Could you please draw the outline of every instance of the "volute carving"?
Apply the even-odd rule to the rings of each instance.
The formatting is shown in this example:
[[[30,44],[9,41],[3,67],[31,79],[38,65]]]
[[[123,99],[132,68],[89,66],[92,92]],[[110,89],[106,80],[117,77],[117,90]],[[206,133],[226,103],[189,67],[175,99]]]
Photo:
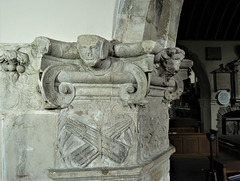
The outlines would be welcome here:
[[[41,82],[43,94],[49,103],[58,107],[64,107],[72,101],[66,101],[63,97],[64,94],[59,92],[62,89],[74,90],[73,86],[87,83],[94,84],[116,84],[120,86],[119,96],[124,103],[125,104],[138,104],[142,105],[147,103],[145,99],[150,85],[157,86],[166,87],[165,99],[172,100],[179,96],[183,88],[181,81],[176,74],[180,68],[181,63],[184,57],[184,51],[178,48],[162,48],[158,42],[147,40],[139,43],[123,44],[113,44],[103,38],[96,35],[80,35],[76,43],[69,44],[49,39],[49,53],[42,57],[41,67],[43,74]],[[47,67],[53,65],[53,66],[63,64],[65,66],[56,68],[46,69]],[[50,75],[50,70],[55,72],[51,78],[47,78],[46,75]],[[65,48],[67,53],[63,54],[61,49]],[[69,64],[70,69],[66,68],[68,63]],[[52,89],[51,87],[45,85],[50,85],[49,82],[51,82]],[[34,40],[41,45],[41,42]],[[121,70],[115,67],[122,67]],[[58,99],[55,95],[60,96]],[[45,38],[43,42],[47,42]],[[72,100],[74,96],[72,95]]]
[[[156,46],[150,42],[151,43],[148,49],[146,43],[141,43],[135,44],[139,47],[143,44],[144,46],[139,53],[135,55],[141,55],[133,58],[125,58],[125,52],[121,52],[120,50],[129,46],[129,45],[118,44],[117,57],[110,56],[110,49],[111,45],[110,42],[96,35],[82,35],[78,37],[78,41],[75,46],[72,44],[73,49],[77,48],[79,55],[79,59],[69,59],[65,61],[58,57],[58,64],[54,59],[47,56],[43,57],[41,65],[43,72],[41,82],[42,91],[45,98],[49,103],[58,107],[64,107],[72,101],[65,101],[69,98],[64,98],[63,93],[60,89],[68,89],[71,93],[71,100],[74,98],[74,89],[78,89],[75,86],[86,83],[91,84],[114,84],[119,86],[119,98],[126,104],[146,104],[147,102],[145,98],[150,83],[149,78],[149,73],[151,73],[153,69],[153,63],[154,55],[142,55],[145,50],[149,53],[153,48],[155,52]],[[52,49],[58,47],[55,41],[54,43],[54,47],[49,47],[49,52],[58,52]],[[68,69],[66,62],[69,60],[69,62],[75,62]],[[48,59],[52,59],[52,68],[47,68],[51,63],[45,61]],[[65,94],[65,96],[70,96],[70,94]],[[132,44],[132,49],[136,49],[135,48]],[[76,58],[75,54],[71,55]],[[65,57],[61,53],[61,57]],[[48,64],[47,66],[43,64]],[[122,57],[118,57],[122,55]]]
[[[49,66],[44,72],[42,76],[41,86],[40,86],[42,89],[42,93],[44,97],[48,102],[54,106],[59,107],[65,107],[71,103],[75,96],[75,89],[72,84],[68,83],[63,83],[59,82],[57,77],[62,70],[69,71],[73,71],[77,70],[77,66],[66,64],[62,64],[54,66]]]
[[[149,98],[148,95],[154,87],[158,89],[156,97],[158,97],[157,102],[165,106],[170,101],[179,97],[183,90],[183,78],[179,71],[183,72],[192,65],[184,61],[184,51],[178,48],[162,48],[159,43],[151,40],[135,43],[123,43],[111,42],[103,38],[96,35],[80,35],[76,43],[60,42],[46,38],[41,38],[34,41],[34,48],[35,55],[39,54],[39,50],[47,52],[41,57],[40,66],[40,85],[42,94],[45,100],[54,108],[61,108],[59,121],[58,150],[63,163],[67,168],[80,167],[90,167],[94,165],[102,166],[108,164],[120,166],[126,163],[136,164],[138,159],[131,157],[138,152],[139,156],[139,162],[144,162],[156,154],[168,145],[168,141],[162,141],[166,138],[167,132],[167,116],[164,109],[163,113],[154,113],[148,114],[160,119],[153,119],[149,117],[139,114],[139,124],[129,112],[137,112],[142,108],[142,114],[147,110],[151,111],[150,107],[154,107],[156,103],[148,103]],[[137,131],[139,126],[147,124],[149,119],[153,124],[151,127],[139,128],[139,134]],[[155,136],[146,143],[145,136],[151,134]],[[141,107],[143,104],[149,107],[148,108]],[[155,130],[154,124],[159,125]],[[160,120],[165,121],[162,126]],[[152,147],[157,149],[151,151]],[[136,150],[140,147],[142,151]],[[37,45],[41,45],[38,50]],[[158,132],[162,132],[160,136]],[[138,142],[141,143],[139,147]]]

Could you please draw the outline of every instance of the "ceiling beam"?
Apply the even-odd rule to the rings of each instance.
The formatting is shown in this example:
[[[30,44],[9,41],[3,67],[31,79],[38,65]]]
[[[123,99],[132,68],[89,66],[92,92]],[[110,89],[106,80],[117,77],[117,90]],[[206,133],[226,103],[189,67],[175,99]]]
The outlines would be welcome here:
[[[201,16],[199,22],[198,27],[197,25],[195,37],[197,40],[199,35],[200,29],[201,25],[202,27],[203,18],[206,12],[206,10],[209,4],[209,1],[205,1],[205,2]]]
[[[220,27],[223,22],[223,20],[226,15],[227,10],[229,7],[231,0],[228,0],[223,12],[221,15],[220,22],[218,24],[215,34],[214,38],[216,41],[218,33],[220,29]]]
[[[240,32],[239,33],[240,27],[240,22],[239,22],[234,34],[233,39],[234,41],[236,38],[236,37]]]
[[[238,3],[235,7],[229,22],[226,30],[224,36],[223,40],[226,40],[226,37],[228,33],[230,26],[231,25],[233,20],[236,13],[239,9],[240,3],[240,1],[238,1]]]
[[[188,35],[190,30],[192,20],[194,16],[194,14],[197,4],[196,0],[195,0],[193,4],[193,6],[191,10],[191,12],[189,16],[190,17],[188,23],[187,27],[186,28],[185,38],[188,39]]]
[[[211,14],[211,16],[209,20],[208,27],[207,25],[207,30],[205,35],[205,39],[209,38],[208,37],[209,31],[211,26],[214,19],[215,14],[217,9],[219,5],[219,1],[216,1],[216,3],[213,10]]]

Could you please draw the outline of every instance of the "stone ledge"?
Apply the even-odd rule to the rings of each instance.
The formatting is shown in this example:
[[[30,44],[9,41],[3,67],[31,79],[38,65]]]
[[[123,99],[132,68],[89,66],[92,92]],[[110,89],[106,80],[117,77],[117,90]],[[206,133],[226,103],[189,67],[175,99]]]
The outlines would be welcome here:
[[[162,175],[164,176],[162,173],[166,174],[165,177],[168,177],[168,173],[163,172],[164,166],[169,172],[169,163],[168,165],[169,157],[175,152],[175,148],[173,146],[169,146],[167,150],[159,155],[155,157],[155,159],[147,164],[143,166],[139,166],[120,168],[96,168],[88,169],[90,168],[82,169],[49,169],[49,178],[50,178],[55,181],[75,181],[84,180],[99,181],[103,180],[120,181],[139,181],[141,180],[148,181],[154,180],[156,176]]]

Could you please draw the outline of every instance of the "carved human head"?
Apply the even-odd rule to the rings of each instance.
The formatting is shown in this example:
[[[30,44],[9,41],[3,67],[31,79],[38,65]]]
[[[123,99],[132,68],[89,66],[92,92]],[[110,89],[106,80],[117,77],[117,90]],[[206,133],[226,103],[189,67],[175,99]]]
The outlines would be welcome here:
[[[169,59],[165,59],[165,61],[163,61],[163,63],[165,67],[169,74],[173,74],[173,75],[179,71],[182,60],[183,61],[185,54],[186,53],[182,50],[176,47],[174,48],[170,48],[166,49],[167,53],[169,57]]]
[[[168,73],[168,74],[172,75],[176,74],[179,70],[180,69],[180,65],[182,61],[178,59],[167,59],[163,62],[163,66],[164,65],[166,70]]]
[[[165,73],[171,76],[172,76],[178,72],[180,68],[181,62],[183,61],[185,54],[186,53],[182,50],[178,48],[168,48],[166,49],[165,49],[156,55],[155,58],[154,62],[157,64],[161,64],[165,70]]]
[[[91,67],[98,67],[101,61],[102,60],[107,58],[109,53],[110,45],[109,41],[99,36],[95,35],[80,35],[78,38],[77,44],[77,48],[81,59],[83,60],[85,64]]]

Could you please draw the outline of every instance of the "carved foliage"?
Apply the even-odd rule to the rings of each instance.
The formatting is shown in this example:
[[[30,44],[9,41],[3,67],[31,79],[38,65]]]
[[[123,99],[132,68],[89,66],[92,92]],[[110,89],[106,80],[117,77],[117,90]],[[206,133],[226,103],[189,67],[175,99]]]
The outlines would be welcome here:
[[[11,72],[11,79],[13,83],[17,83],[16,82],[18,79],[20,74],[24,73],[26,69],[26,65],[27,67],[29,64],[29,59],[28,55],[22,52],[15,50],[2,50],[0,56],[0,62],[2,69],[2,71],[9,72]]]
[[[14,46],[8,45],[1,47],[0,52],[0,88],[1,92],[0,97],[1,100],[0,105],[0,109],[39,109],[43,107],[43,100],[40,94],[38,86],[38,72],[32,64],[33,60],[32,59],[31,54],[29,56],[30,46],[28,45],[16,45]]]

